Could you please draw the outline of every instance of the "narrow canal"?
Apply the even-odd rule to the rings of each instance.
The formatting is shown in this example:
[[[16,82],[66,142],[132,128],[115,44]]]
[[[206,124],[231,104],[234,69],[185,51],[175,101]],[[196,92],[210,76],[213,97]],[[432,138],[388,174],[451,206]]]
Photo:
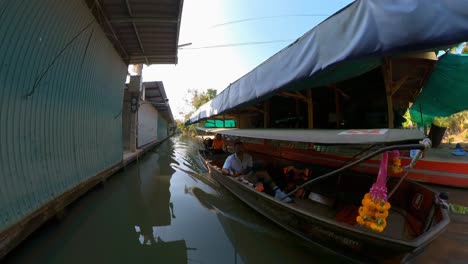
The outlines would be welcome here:
[[[6,263],[132,263],[142,261],[146,263],[333,263],[343,263],[344,258],[333,254],[324,249],[307,246],[299,239],[284,231],[246,206],[210,179],[198,161],[196,141],[182,136],[176,136],[166,141],[116,175],[112,177],[102,186],[96,188],[76,202],[68,209],[67,214],[60,222],[55,221],[48,224],[36,232],[6,258]]]
[[[284,231],[265,218],[249,208],[209,178],[197,155],[197,143],[192,139],[181,136],[176,136],[166,141],[110,179],[105,184],[94,189],[71,206],[62,221],[52,221],[37,231],[7,257],[5,263],[131,263],[143,261],[147,263],[349,263],[350,260],[324,249],[310,245]],[[465,263],[468,249],[468,221],[464,218],[455,220],[444,235],[438,239],[414,263]],[[459,194],[457,198],[465,200],[467,196]]]

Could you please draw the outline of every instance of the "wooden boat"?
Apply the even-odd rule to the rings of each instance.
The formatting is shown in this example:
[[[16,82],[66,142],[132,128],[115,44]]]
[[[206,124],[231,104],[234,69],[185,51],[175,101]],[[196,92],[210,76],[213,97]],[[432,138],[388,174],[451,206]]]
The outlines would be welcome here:
[[[211,182],[204,181],[205,175],[196,175],[197,178],[217,190],[216,193],[207,192],[201,188],[195,187],[188,188],[187,192],[195,197],[200,203],[204,207],[216,215],[226,235],[231,242],[235,250],[235,258],[233,263],[237,263],[237,254],[244,263],[302,263],[306,258],[310,263],[323,262],[330,260],[337,261],[336,252],[332,252],[321,247],[314,247],[309,243],[299,244],[300,249],[293,247],[284,247],[285,243],[293,241],[291,237],[285,237],[285,233],[276,231],[273,225],[265,225],[265,221],[259,218],[244,206],[236,202],[237,198],[230,196],[226,196],[227,191],[222,186],[213,186]],[[354,263],[353,259],[345,256],[340,256],[341,260],[347,263]],[[307,253],[307,248],[311,251]]]
[[[448,212],[438,204],[438,193],[417,183],[409,181],[403,181],[389,201],[393,205],[387,220],[388,225],[383,233],[377,233],[360,227],[356,222],[357,211],[363,196],[369,189],[375,177],[370,175],[347,172],[343,175],[336,175],[311,186],[309,190],[316,196],[334,202],[325,203],[318,200],[296,199],[294,203],[289,204],[276,200],[267,194],[257,191],[249,185],[243,183],[234,178],[222,174],[220,170],[227,155],[206,155],[205,151],[200,151],[200,155],[205,162],[211,177],[252,208],[277,224],[296,235],[312,243],[318,244],[364,261],[405,261],[421,252],[428,244],[442,233],[450,222]],[[262,160],[269,173],[283,164],[291,164],[291,162],[274,157],[258,154],[254,154],[254,160]],[[388,184],[389,189],[396,185],[396,179],[391,179]]]
[[[344,130],[320,129],[309,130],[297,129],[212,129],[208,131],[224,133],[228,138],[227,143],[232,145],[232,139],[241,138],[247,151],[266,154],[299,162],[307,162],[332,168],[336,168],[348,161],[356,160],[355,154],[360,153],[364,154],[388,143],[403,142],[416,142],[425,136],[417,130],[399,129]],[[457,157],[450,154],[453,150],[439,147],[425,152],[424,156],[408,174],[407,179],[420,182],[464,188],[468,188],[468,156]],[[357,172],[374,174],[378,173],[379,161],[376,157],[350,169]],[[406,166],[411,162],[410,151],[402,151],[402,164]],[[294,142],[286,139],[295,138]],[[394,173],[393,177],[401,176]]]

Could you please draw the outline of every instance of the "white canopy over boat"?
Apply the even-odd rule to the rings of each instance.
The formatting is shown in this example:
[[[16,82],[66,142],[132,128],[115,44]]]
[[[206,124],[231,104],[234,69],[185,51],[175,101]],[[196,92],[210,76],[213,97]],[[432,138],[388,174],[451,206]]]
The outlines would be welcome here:
[[[202,128],[198,128],[206,132],[217,133],[225,135],[250,138],[265,139],[311,143],[332,144],[364,144],[387,143],[392,143],[421,140],[425,135],[420,130],[414,129],[351,129],[347,130],[333,129],[230,129],[218,128],[214,129]]]

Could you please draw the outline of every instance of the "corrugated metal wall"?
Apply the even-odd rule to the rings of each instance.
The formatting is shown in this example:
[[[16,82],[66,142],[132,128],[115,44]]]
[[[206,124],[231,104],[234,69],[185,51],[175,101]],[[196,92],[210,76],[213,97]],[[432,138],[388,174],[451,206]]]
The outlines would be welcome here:
[[[152,105],[147,103],[142,103],[138,111],[138,148],[152,142],[158,140],[158,117],[159,115],[156,109]]]
[[[158,115],[158,140],[162,140],[165,139],[168,135],[167,131],[168,127],[168,124],[166,120],[160,115]]]
[[[126,67],[119,57],[82,0],[17,0],[0,2],[0,93],[0,231],[14,223],[77,184],[121,161],[122,157],[122,135],[121,114]]]

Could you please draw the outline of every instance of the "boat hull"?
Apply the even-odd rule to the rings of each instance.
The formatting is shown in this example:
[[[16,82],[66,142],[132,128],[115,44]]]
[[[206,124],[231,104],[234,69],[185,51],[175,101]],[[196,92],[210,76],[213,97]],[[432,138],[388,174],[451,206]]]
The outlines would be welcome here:
[[[360,261],[389,261],[393,263],[403,261],[416,255],[420,252],[434,239],[445,230],[449,222],[448,218],[448,214],[444,212],[444,220],[435,227],[420,237],[412,241],[406,241],[389,238],[384,238],[379,234],[355,228],[349,225],[321,217],[320,215],[312,216],[306,212],[293,207],[288,204],[280,202],[265,194],[254,191],[253,188],[223,174],[215,167],[206,161],[206,165],[212,178],[218,182],[246,204],[269,219],[282,227],[307,241],[345,255],[350,256]]]
[[[284,146],[280,144],[274,145],[270,140],[256,140],[251,142],[245,142],[244,145],[247,151],[263,154],[299,162],[330,167],[341,167],[343,163],[349,161],[353,154],[360,151],[357,149],[350,150],[345,147],[325,147],[322,149],[313,144],[308,144]],[[468,188],[468,160],[464,162],[445,160],[434,158],[428,156],[420,160],[408,174],[406,179],[425,183],[464,188]],[[356,172],[371,174],[378,174],[380,160],[376,159],[372,159],[365,162],[350,169]],[[402,157],[402,165],[405,166],[411,162],[411,158],[404,155]],[[402,175],[390,175],[393,177],[399,177]]]

